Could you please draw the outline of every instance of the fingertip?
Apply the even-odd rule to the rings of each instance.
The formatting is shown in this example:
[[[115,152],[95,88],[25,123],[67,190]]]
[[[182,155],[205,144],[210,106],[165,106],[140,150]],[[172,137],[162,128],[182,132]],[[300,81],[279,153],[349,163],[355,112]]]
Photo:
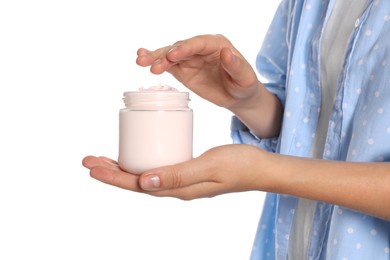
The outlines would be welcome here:
[[[137,51],[137,55],[139,56],[146,55],[150,53],[150,51],[144,48],[139,48]]]
[[[93,165],[93,163],[96,159],[96,157],[94,156],[89,155],[89,156],[84,157],[82,161],[82,165],[87,168],[91,168]]]
[[[141,55],[136,58],[136,64],[143,67],[149,66],[151,63],[152,62],[150,56],[146,55]]]
[[[163,73],[169,69],[169,68],[172,64],[166,59],[156,59],[153,63],[150,68],[151,73],[156,74],[154,75],[159,75]]]
[[[139,185],[143,191],[155,191],[159,189],[161,185],[161,181],[159,176],[154,174],[147,174],[149,175],[144,175],[140,177],[139,181]]]

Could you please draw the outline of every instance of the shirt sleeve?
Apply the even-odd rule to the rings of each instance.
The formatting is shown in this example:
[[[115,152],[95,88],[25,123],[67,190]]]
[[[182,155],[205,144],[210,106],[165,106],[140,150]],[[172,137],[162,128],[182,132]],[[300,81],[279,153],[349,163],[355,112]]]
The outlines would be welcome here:
[[[293,48],[294,39],[291,39],[296,35],[290,32],[294,30],[292,24],[294,23],[292,14],[296,8],[295,1],[289,0],[291,1],[282,1],[277,10],[268,30],[256,59],[256,69],[262,78],[263,83],[267,89],[278,97],[284,107],[286,97],[285,90],[287,75],[288,63],[291,58],[289,50]]]
[[[242,123],[236,116],[232,116],[231,127],[231,137],[233,141],[233,143],[238,144],[247,144],[256,146],[271,152],[275,152],[278,141],[278,137],[270,138],[263,138],[261,139],[251,132],[249,128]]]
[[[282,1],[277,10],[266,35],[264,41],[256,59],[256,68],[262,79],[264,86],[279,99],[283,107],[284,107],[286,96],[285,92],[286,78],[289,56],[289,47],[290,49],[288,30],[289,32],[289,22],[291,10],[294,5],[294,1],[290,0]],[[233,116],[231,124],[231,136],[234,143],[255,145],[268,151],[272,152],[276,152],[279,137],[261,139],[254,135],[237,117]]]

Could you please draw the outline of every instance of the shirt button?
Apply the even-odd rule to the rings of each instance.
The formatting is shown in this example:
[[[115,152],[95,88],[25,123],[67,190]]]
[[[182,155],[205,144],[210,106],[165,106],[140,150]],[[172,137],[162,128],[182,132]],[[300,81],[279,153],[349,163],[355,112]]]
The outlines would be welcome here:
[[[360,19],[357,19],[355,22],[355,28],[359,26],[360,22]]]

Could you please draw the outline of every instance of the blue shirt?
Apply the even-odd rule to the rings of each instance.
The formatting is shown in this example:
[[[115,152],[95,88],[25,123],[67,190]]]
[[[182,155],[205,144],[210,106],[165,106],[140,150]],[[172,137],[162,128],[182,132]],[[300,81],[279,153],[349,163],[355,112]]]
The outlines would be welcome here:
[[[305,157],[310,157],[318,121],[321,98],[319,60],[320,41],[324,22],[328,18],[335,0],[283,0],[280,5],[272,22],[256,61],[258,71],[267,80],[266,87],[279,98],[284,108],[283,124],[280,136],[270,139],[260,139],[251,134],[250,130],[235,117],[232,121],[232,137],[235,143],[251,144],[276,153]],[[371,0],[356,23],[346,50],[346,54],[336,88],[336,97],[330,117],[323,158],[329,160],[360,162],[390,162],[390,0]],[[361,259],[390,260],[390,222],[367,215],[341,206],[318,202],[314,214],[307,259],[347,259],[352,260]],[[251,259],[287,259],[289,236],[297,204],[297,198],[281,194],[267,193],[253,248]]]

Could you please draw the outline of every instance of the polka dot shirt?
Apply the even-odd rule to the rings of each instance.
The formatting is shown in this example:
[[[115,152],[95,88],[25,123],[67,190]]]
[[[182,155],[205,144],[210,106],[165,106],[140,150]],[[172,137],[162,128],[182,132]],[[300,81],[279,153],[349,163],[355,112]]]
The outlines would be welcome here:
[[[258,139],[235,117],[232,121],[232,137],[235,143],[251,144],[278,153],[307,157],[311,157],[320,110],[321,98],[319,60],[319,44],[324,21],[329,15],[335,0],[283,0],[280,5],[270,27],[256,61],[258,71],[267,80],[265,86],[279,98],[284,107],[284,113],[282,129],[280,136],[272,139]],[[336,87],[336,96],[329,122],[323,157],[329,160],[364,162],[390,162],[390,0],[369,0],[368,6],[356,21]],[[362,259],[390,260],[390,222],[335,205],[318,202],[315,211],[310,236],[307,259],[350,260]],[[254,243],[251,259],[287,259],[289,236],[297,204],[297,198],[278,194],[268,193],[264,202],[264,207]]]

